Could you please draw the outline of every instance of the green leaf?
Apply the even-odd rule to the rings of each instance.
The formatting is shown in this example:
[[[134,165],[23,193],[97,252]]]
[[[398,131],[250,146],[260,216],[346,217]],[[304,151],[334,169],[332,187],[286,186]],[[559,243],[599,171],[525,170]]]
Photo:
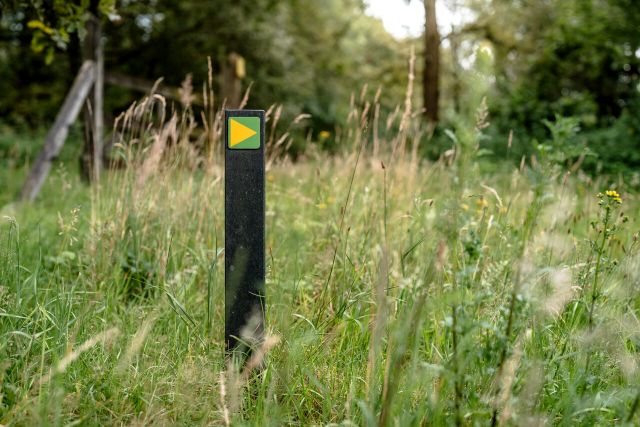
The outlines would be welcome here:
[[[41,53],[44,49],[46,45],[45,40],[43,36],[43,33],[39,32],[38,32],[36,33],[35,33],[31,41],[31,48],[33,52],[37,53]]]
[[[51,46],[49,46],[46,51],[45,58],[45,63],[46,65],[50,65],[53,61],[55,53],[55,51],[53,47]]]
[[[52,35],[54,33],[54,29],[48,26],[41,21],[37,20],[32,20],[27,23],[28,28],[40,30],[46,34],[48,35]]]

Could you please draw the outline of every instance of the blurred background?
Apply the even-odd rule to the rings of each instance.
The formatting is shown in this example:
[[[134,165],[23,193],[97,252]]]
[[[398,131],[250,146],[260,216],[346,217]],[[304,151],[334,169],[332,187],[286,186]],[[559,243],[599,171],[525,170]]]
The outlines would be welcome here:
[[[471,105],[480,72],[487,86],[486,101],[491,124],[482,147],[488,158],[518,161],[538,143],[550,137],[549,123],[562,117],[575,146],[579,147],[585,171],[628,174],[640,166],[640,8],[636,0],[315,0],[67,0],[0,0],[0,159],[21,164],[36,156],[49,129],[87,53],[87,25],[93,15],[98,19],[104,51],[104,108],[107,139],[115,118],[162,78],[158,90],[176,103],[180,102],[180,87],[188,76],[193,87],[193,108],[198,119],[203,84],[211,80],[219,107],[225,98],[229,107],[236,107],[248,92],[248,108],[266,109],[275,104],[281,107],[281,124],[285,127],[302,114],[305,119],[291,131],[293,138],[286,151],[295,159],[311,145],[330,152],[339,149],[340,137],[353,102],[378,98],[382,118],[404,104],[410,77],[409,65],[414,51],[415,69],[411,99],[424,118],[425,129],[419,149],[425,157],[438,158],[452,146],[446,132],[466,110],[475,111],[478,105]],[[75,124],[64,152],[82,147],[82,123]]]

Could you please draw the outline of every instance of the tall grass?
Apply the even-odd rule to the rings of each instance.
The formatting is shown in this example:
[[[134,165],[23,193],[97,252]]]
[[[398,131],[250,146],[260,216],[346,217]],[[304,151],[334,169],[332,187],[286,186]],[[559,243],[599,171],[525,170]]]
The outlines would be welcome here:
[[[378,92],[369,100],[367,90],[352,98],[349,125],[341,135],[342,154],[330,158],[311,147],[297,163],[282,155],[293,137],[279,125],[281,107],[268,110],[267,235],[267,338],[244,370],[226,365],[223,356],[223,254],[222,116],[209,81],[202,90],[206,108],[198,118],[188,102],[193,95],[189,82],[183,86],[183,105],[172,106],[153,93],[117,119],[113,155],[126,167],[108,172],[98,186],[82,190],[75,181],[67,194],[33,207],[18,207],[1,219],[0,265],[0,424],[11,425],[200,425],[604,425],[638,422],[638,372],[640,255],[637,248],[639,197],[625,191],[624,183],[589,178],[540,155],[516,168],[483,164],[479,150],[489,118],[481,89],[450,134],[452,149],[437,163],[420,159],[417,146],[429,141],[408,87],[406,102],[388,117],[381,117]],[[599,205],[598,193],[611,187],[622,193],[622,205]],[[299,117],[290,126],[302,125],[306,117]]]

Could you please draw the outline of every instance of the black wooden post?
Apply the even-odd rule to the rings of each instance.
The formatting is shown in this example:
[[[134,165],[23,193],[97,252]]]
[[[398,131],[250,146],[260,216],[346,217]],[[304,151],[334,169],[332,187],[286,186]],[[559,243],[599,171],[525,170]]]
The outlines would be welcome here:
[[[265,276],[265,163],[264,140],[264,110],[225,110],[225,342],[228,355],[237,350],[246,354],[262,340],[264,332]]]

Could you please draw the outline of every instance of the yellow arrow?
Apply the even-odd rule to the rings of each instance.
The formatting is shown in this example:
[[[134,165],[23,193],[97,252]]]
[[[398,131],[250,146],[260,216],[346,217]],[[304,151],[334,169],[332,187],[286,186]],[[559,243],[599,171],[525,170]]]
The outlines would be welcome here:
[[[249,138],[257,134],[257,132],[250,128],[230,118],[230,141],[229,146],[232,147],[237,145]]]

